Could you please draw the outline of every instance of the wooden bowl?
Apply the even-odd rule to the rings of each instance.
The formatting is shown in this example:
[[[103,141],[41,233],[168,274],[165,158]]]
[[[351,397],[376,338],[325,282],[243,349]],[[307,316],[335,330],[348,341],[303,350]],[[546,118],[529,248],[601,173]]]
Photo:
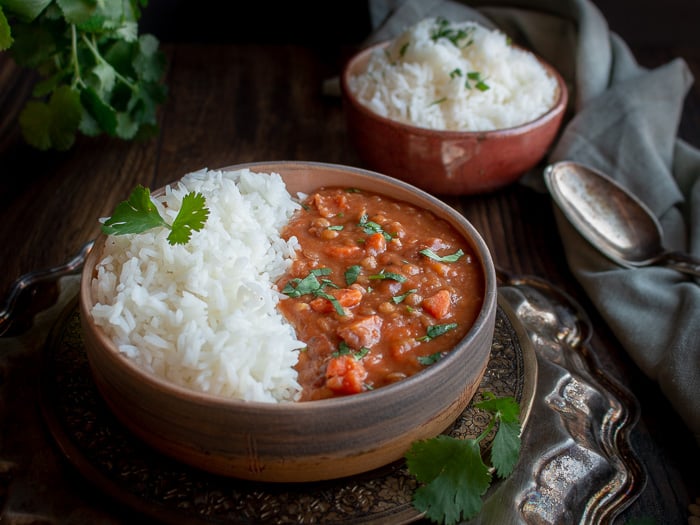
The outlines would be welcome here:
[[[360,51],[346,62],[341,77],[341,89],[349,136],[360,157],[368,168],[408,182],[432,193],[463,195],[491,192],[514,182],[543,159],[557,135],[567,106],[568,92],[563,78],[551,65],[538,58],[549,74],[556,79],[558,89],[555,103],[550,110],[535,120],[519,126],[505,129],[475,132],[438,130],[419,127],[383,117],[360,102],[349,88],[349,78],[365,71],[371,55],[377,50],[387,46],[389,42],[382,42]]]
[[[430,210],[453,225],[472,245],[483,272],[485,291],[482,308],[472,328],[446,357],[419,373],[391,385],[358,395],[314,401],[279,404],[231,400],[188,390],[147,373],[119,353],[113,343],[93,321],[90,311],[94,303],[90,284],[105,241],[104,235],[98,237],[83,269],[79,301],[87,356],[98,389],[117,418],[136,435],[155,449],[180,461],[217,474],[259,481],[300,482],[338,478],[372,470],[400,459],[414,441],[435,436],[444,431],[462,412],[477,390],[487,365],[493,336],[497,301],[495,270],[487,246],[472,225],[460,214],[440,201],[407,184],[373,172],[338,165],[304,162],[267,162],[232,166],[225,171],[247,167],[256,172],[279,172],[293,195],[300,191],[308,193],[323,185],[349,186],[389,195]]]

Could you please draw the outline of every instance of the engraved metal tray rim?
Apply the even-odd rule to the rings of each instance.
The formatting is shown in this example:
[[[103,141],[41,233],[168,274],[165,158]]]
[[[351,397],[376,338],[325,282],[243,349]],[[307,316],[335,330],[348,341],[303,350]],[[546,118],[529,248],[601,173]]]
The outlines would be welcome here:
[[[74,301],[66,309],[63,319],[58,321],[46,347],[42,386],[42,411],[50,431],[63,454],[89,481],[123,504],[141,513],[167,523],[231,523],[232,514],[207,507],[192,511],[196,500],[211,500],[213,494],[221,493],[218,504],[235,505],[238,498],[245,508],[239,509],[256,523],[266,520],[264,507],[274,508],[275,523],[305,523],[309,518],[318,523],[387,524],[409,523],[421,519],[421,513],[411,506],[411,496],[417,485],[401,461],[358,476],[325,482],[297,484],[256,483],[210,475],[156,454],[147,459],[150,450],[112,418],[92,383],[84,356],[74,354],[83,351],[74,334],[66,336],[66,332],[80,330]],[[500,298],[497,318],[498,348],[492,348],[492,362],[477,399],[485,389],[500,395],[512,395],[521,403],[521,421],[525,428],[536,389],[537,366],[534,352],[523,332],[505,311]],[[477,409],[469,407],[448,432],[455,437],[473,437],[485,428],[487,421]],[[145,490],[139,492],[138,486],[146,483],[146,479],[155,480],[171,493],[169,499]],[[120,453],[132,460],[141,474],[134,474],[132,465],[112,466],[122,460]],[[324,504],[317,501],[346,500],[354,504]],[[482,450],[486,453],[490,445],[491,435],[483,443]],[[71,368],[82,358],[86,363],[76,371]],[[65,398],[65,391],[80,399]],[[301,510],[305,505],[316,510],[311,512]],[[71,364],[55,362],[70,359]],[[63,410],[73,404],[72,412]],[[100,437],[109,434],[106,440]]]
[[[639,416],[635,398],[599,368],[589,346],[592,327],[584,312],[564,293],[541,280],[508,276],[500,272],[499,311],[509,322],[523,351],[530,380],[523,383],[519,394],[524,401],[522,419],[524,427],[521,460],[510,478],[496,482],[485,496],[483,511],[469,523],[510,523],[609,523],[637,497],[645,484],[645,473],[628,440],[628,434]],[[287,487],[272,487],[268,484],[255,496],[270,507],[268,512],[242,519],[241,523],[258,522],[266,516],[283,523],[329,522],[358,524],[387,523],[402,524],[419,520],[422,516],[407,502],[382,501],[366,514],[330,512],[330,508],[352,509],[373,491],[388,489],[372,484],[381,475],[393,476],[401,466],[391,465],[355,479],[308,485],[298,490],[315,490],[319,495],[303,494],[290,503],[305,510],[290,514],[273,501],[279,495],[282,502],[291,502]],[[193,504],[185,498],[177,502],[182,508],[161,507],[153,512],[152,503],[137,495],[118,494],[123,503],[141,511],[155,513],[161,521],[176,523],[218,523],[216,516],[209,516],[206,505],[189,516],[183,510]],[[55,435],[65,455],[81,472],[108,492],[115,487],[84,456],[84,450],[66,443],[65,436]],[[182,481],[191,498],[211,498],[211,491],[197,491]],[[56,415],[45,402],[45,416],[55,434]],[[404,475],[397,484],[413,483]],[[415,486],[401,487],[412,494]],[[230,504],[230,499],[222,497],[219,503]],[[241,514],[248,514],[242,503]]]
[[[584,311],[567,295],[551,284],[537,278],[513,276],[499,270],[499,306],[505,310],[518,328],[521,341],[529,340],[533,347],[538,369],[536,385],[538,392],[524,417],[528,419],[523,434],[521,458],[515,472],[505,481],[495,484],[486,496],[483,511],[469,524],[488,523],[609,523],[640,495],[646,482],[646,473],[630,443],[629,436],[639,416],[639,408],[635,397],[601,368],[590,345],[593,328]],[[0,337],[15,337],[26,321],[56,301],[54,286],[63,276],[75,277],[90,246],[88,243],[75,258],[63,266],[23,276],[16,284],[0,312]],[[385,523],[389,517],[396,523],[408,523],[421,517],[409,507],[403,514],[391,509],[377,515],[375,523]],[[26,297],[47,299],[35,311],[25,312]],[[594,483],[589,491],[576,491],[583,478]],[[15,473],[16,462],[3,461],[3,465]],[[576,465],[576,469],[561,469],[566,459]],[[72,451],[66,450],[69,462],[77,461]],[[14,514],[10,504],[3,511],[3,515]],[[566,482],[558,486],[552,482],[557,476]],[[577,390],[588,395],[576,398]],[[32,484],[31,480],[24,479],[19,484]],[[546,428],[543,440],[539,428]],[[12,475],[8,479],[2,481],[12,483]],[[179,513],[177,521],[183,523]]]

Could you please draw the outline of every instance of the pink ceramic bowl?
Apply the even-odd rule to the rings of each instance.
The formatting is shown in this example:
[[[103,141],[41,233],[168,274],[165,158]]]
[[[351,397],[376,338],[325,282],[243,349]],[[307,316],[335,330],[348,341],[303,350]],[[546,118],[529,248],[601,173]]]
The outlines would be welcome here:
[[[136,435],[155,449],[180,461],[217,474],[259,481],[300,482],[338,478],[371,470],[400,459],[414,441],[436,436],[450,426],[466,407],[478,389],[489,359],[494,330],[497,302],[495,270],[488,248],[478,232],[463,216],[437,199],[403,182],[366,170],[329,164],[302,162],[268,162],[234,166],[223,169],[232,170],[247,167],[256,172],[280,174],[291,193],[309,193],[322,186],[345,186],[385,194],[429,210],[453,225],[472,246],[483,278],[484,294],[482,306],[474,325],[445,358],[415,375],[371,392],[338,398],[282,404],[239,401],[191,391],[148,373],[120,354],[115,345],[93,319],[90,311],[95,303],[90,284],[105,243],[105,235],[99,236],[84,265],[79,298],[82,327],[88,359],[98,389],[117,418]]]
[[[515,181],[543,159],[558,133],[568,101],[567,87],[560,74],[550,65],[539,59],[545,69],[557,80],[558,92],[555,103],[549,111],[534,121],[516,127],[490,131],[469,132],[427,129],[399,122],[379,115],[359,102],[348,87],[349,78],[364,71],[372,53],[378,48],[386,47],[389,43],[383,42],[369,47],[356,54],[346,64],[341,75],[341,87],[350,138],[363,162],[371,169],[408,182],[432,193],[441,194],[476,194],[494,191]]]

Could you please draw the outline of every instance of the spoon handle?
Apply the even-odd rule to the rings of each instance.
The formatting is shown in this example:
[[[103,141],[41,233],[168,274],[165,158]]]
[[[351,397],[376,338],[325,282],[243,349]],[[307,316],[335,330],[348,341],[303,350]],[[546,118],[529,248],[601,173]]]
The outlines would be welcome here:
[[[698,277],[700,277],[700,259],[689,254],[680,252],[666,252],[661,262],[663,265],[684,273]]]

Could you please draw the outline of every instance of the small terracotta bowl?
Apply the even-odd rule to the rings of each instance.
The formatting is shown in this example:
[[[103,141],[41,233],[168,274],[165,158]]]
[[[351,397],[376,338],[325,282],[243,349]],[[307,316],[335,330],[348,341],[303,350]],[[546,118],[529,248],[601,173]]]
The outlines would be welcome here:
[[[372,470],[401,459],[413,441],[435,436],[446,430],[466,407],[478,388],[488,363],[494,330],[497,301],[496,277],[493,263],[486,245],[477,231],[463,216],[437,199],[405,183],[366,170],[329,164],[297,162],[267,162],[234,166],[223,169],[232,170],[247,167],[256,172],[280,173],[292,195],[301,192],[309,193],[321,186],[347,186],[385,194],[430,210],[453,225],[472,245],[483,274],[485,294],[480,312],[472,328],[447,356],[418,374],[373,391],[339,398],[280,404],[232,400],[187,390],[145,372],[118,352],[114,344],[94,322],[90,313],[94,301],[90,284],[106,238],[99,235],[83,269],[79,300],[82,326],[87,354],[96,385],[116,417],[137,436],[157,450],[180,461],[217,474],[259,481],[302,482],[339,478]]]
[[[490,131],[475,132],[438,130],[414,126],[381,116],[361,103],[349,88],[349,78],[365,71],[370,58],[376,49],[386,47],[389,42],[382,42],[360,51],[346,62],[341,77],[341,89],[349,136],[359,155],[368,168],[408,182],[432,193],[460,195],[479,194],[494,191],[514,182],[543,159],[557,135],[567,106],[568,92],[563,78],[552,66],[537,58],[557,83],[558,91],[555,103],[549,111],[534,121],[515,127]]]

